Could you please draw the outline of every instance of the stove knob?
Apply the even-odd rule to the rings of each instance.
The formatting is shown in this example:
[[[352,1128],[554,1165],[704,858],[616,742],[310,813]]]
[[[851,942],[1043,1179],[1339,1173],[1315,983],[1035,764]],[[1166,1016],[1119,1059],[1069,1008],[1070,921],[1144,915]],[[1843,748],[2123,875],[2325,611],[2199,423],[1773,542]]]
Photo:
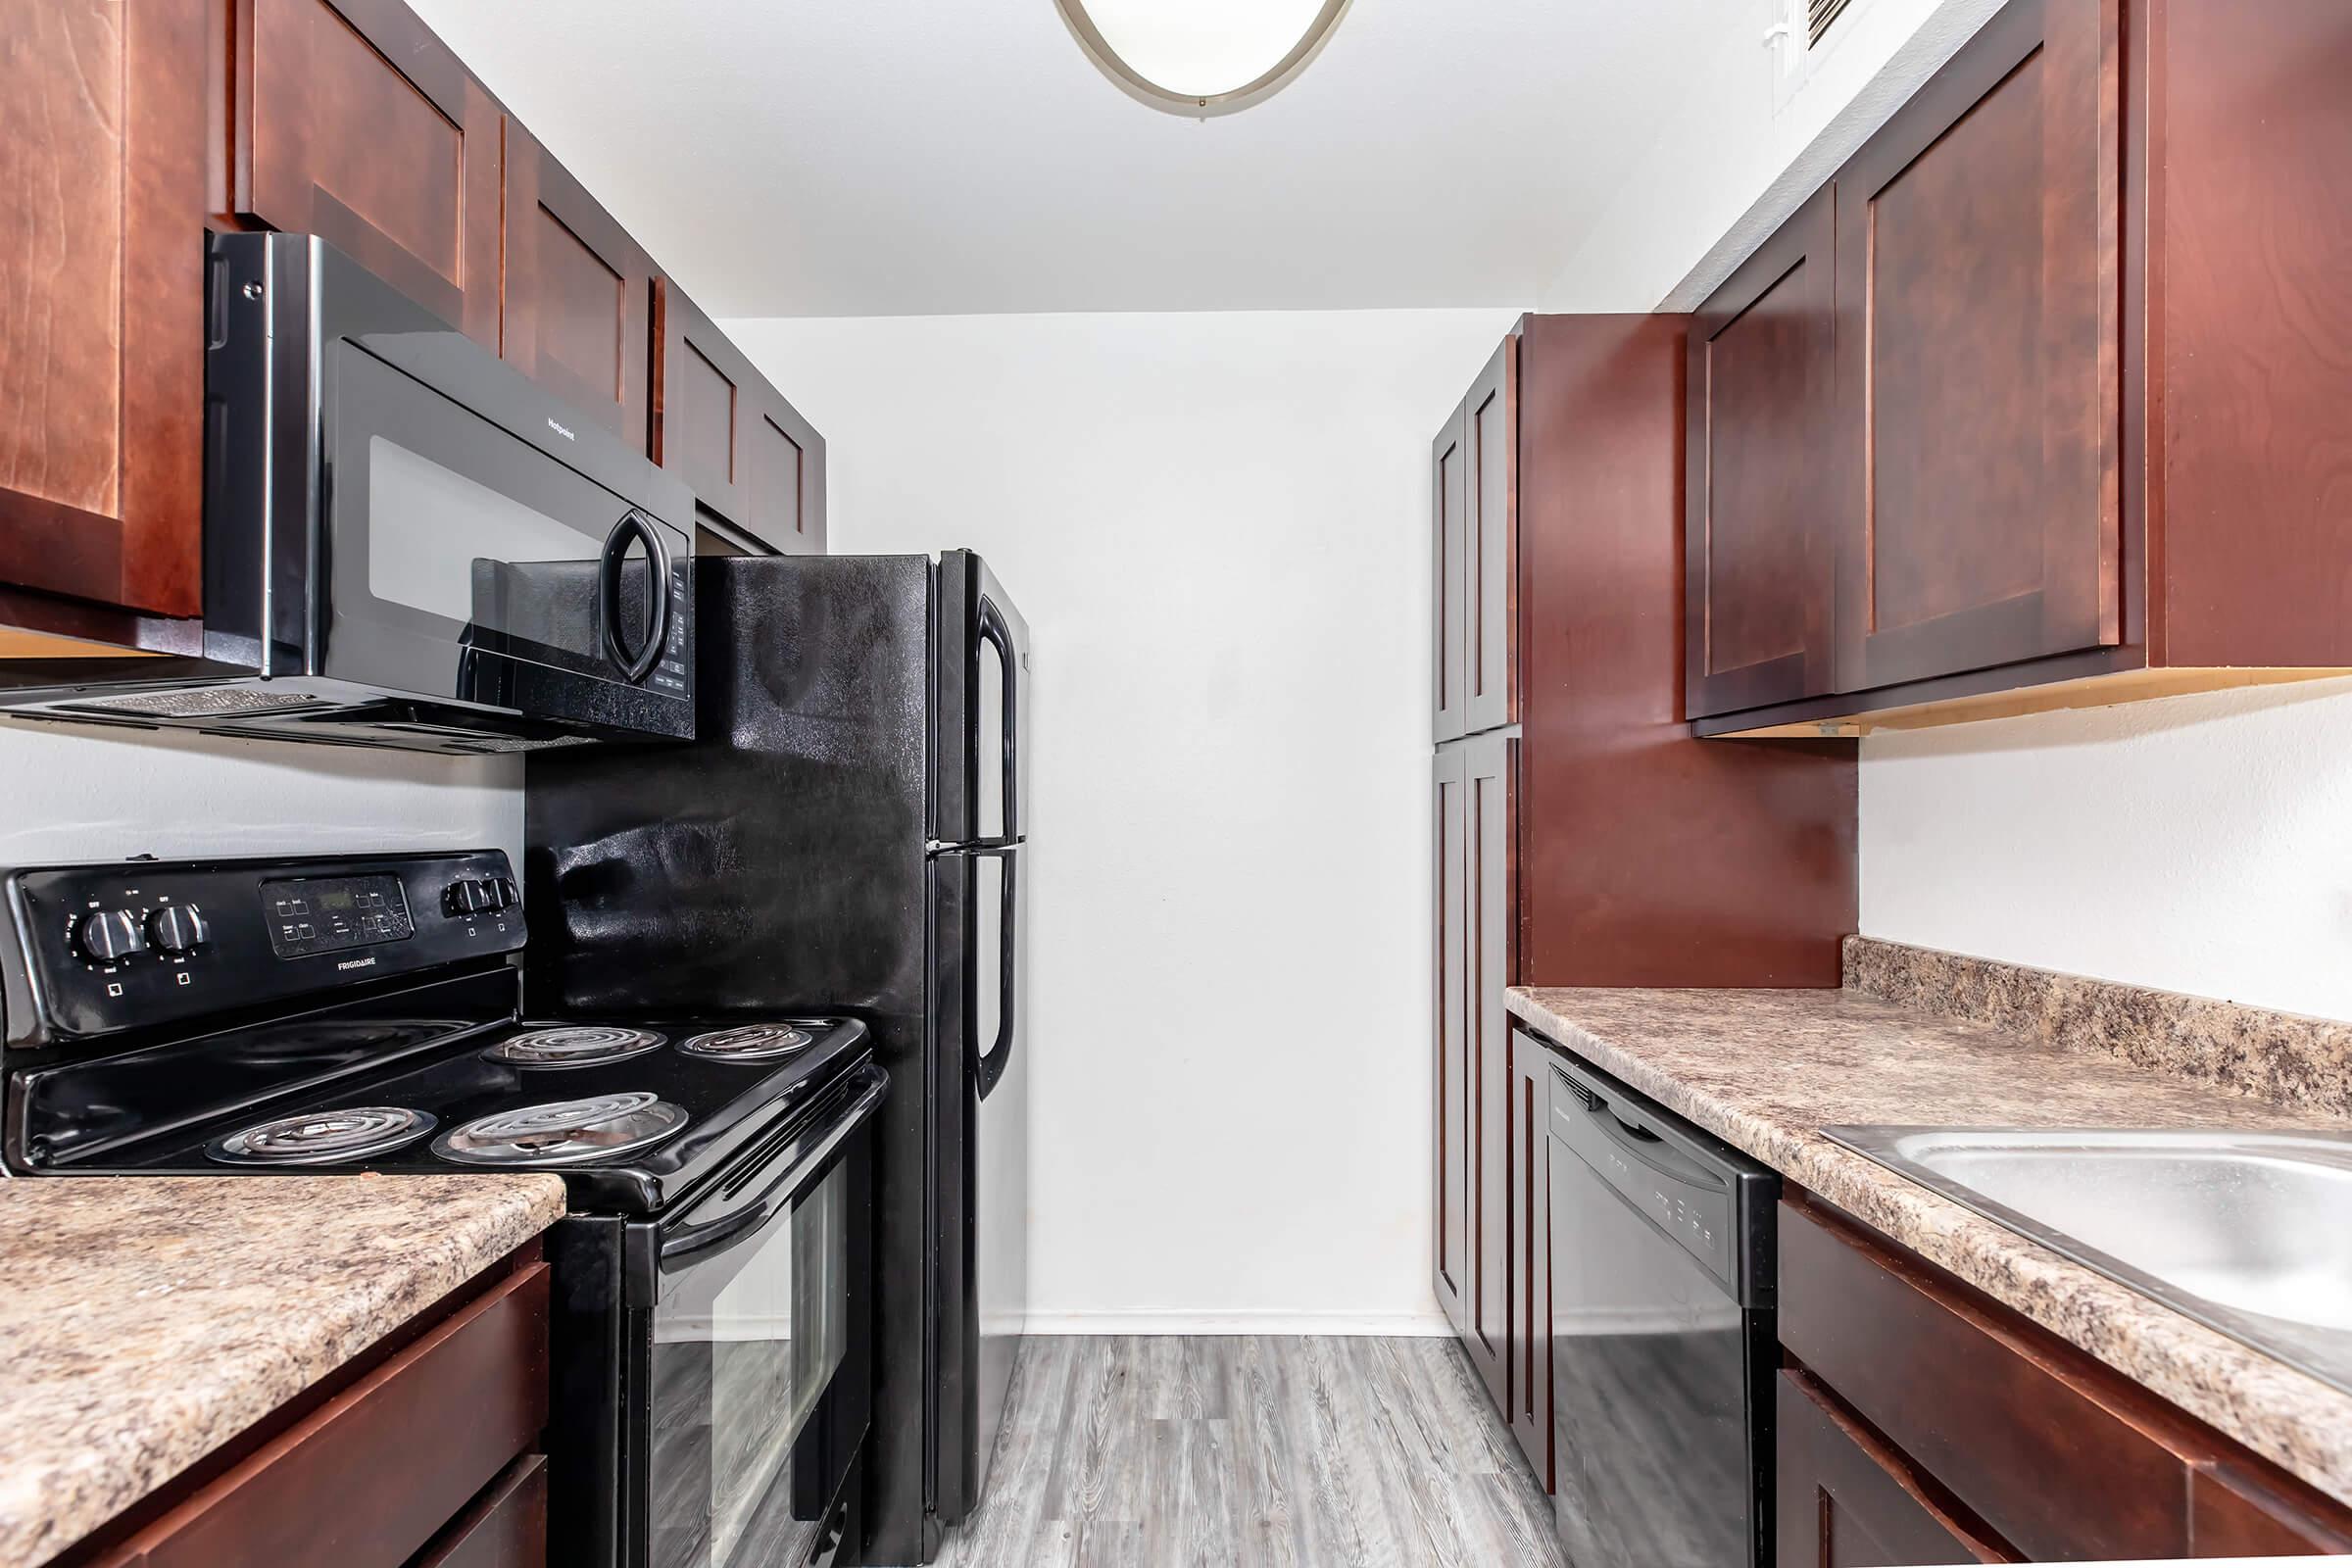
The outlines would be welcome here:
[[[112,962],[144,949],[145,943],[138,920],[130,911],[122,909],[91,911],[79,917],[73,930],[73,944],[82,956],[93,961]]]
[[[518,891],[513,878],[501,876],[489,880],[483,884],[490,894],[492,907],[502,910],[513,906],[518,902]]]
[[[471,879],[461,879],[445,889],[442,902],[445,912],[452,916],[463,916],[493,906],[491,891],[483,882]]]
[[[195,905],[168,905],[158,908],[149,915],[147,931],[149,941],[160,952],[175,955],[190,953],[210,939],[209,925]]]

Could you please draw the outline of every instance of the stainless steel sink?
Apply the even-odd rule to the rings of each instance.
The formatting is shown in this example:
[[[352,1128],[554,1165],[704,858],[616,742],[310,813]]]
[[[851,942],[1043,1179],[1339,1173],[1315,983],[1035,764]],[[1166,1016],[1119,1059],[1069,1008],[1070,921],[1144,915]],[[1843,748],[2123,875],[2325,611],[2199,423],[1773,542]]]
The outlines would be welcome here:
[[[1849,1126],[1823,1129],[1827,1136],[1932,1190],[2192,1317],[2346,1390],[2352,1390],[2352,1137],[2156,1131],[2032,1130]]]

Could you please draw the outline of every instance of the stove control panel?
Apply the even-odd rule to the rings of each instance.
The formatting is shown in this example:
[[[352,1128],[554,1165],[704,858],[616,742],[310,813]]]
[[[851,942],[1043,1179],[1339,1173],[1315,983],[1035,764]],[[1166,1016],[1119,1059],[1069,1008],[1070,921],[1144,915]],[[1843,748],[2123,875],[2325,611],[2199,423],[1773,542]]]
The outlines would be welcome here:
[[[0,981],[5,983],[7,1039],[11,1045],[49,1044],[172,1021],[520,949],[526,929],[510,862],[501,851],[466,854],[172,862],[146,860],[19,869],[5,877],[6,941],[0,941]]]

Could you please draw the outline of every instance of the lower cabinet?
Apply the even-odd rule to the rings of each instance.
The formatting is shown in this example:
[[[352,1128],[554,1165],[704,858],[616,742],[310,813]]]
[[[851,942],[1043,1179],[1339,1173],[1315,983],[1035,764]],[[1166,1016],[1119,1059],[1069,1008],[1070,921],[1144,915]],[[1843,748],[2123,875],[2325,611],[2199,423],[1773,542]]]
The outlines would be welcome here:
[[[1776,1562],[1780,1568],[1882,1568],[2015,1560],[1941,1509],[1899,1456],[1837,1406],[1808,1377],[1786,1371],[1779,1375],[1776,1398]]]
[[[1439,748],[1434,774],[1437,916],[1436,989],[1437,1234],[1435,1289],[1498,1409],[1511,1402],[1509,1343],[1514,1319],[1511,1028],[1503,992],[1515,979],[1516,737],[1494,732]]]
[[[364,1373],[314,1402],[269,1419],[270,1434],[223,1467],[201,1462],[194,1476],[137,1510],[143,1522],[99,1533],[94,1544],[59,1558],[59,1568],[218,1568],[266,1563],[281,1568],[546,1568],[545,1462],[536,1451],[549,1412],[549,1269],[534,1256],[518,1255],[485,1277],[476,1292]]]
[[[1791,1565],[2165,1559],[2352,1553],[2352,1512],[2057,1337],[1841,1215],[1808,1200],[1781,1207],[1779,1306],[1786,1361],[1778,1401],[1779,1563]]]
[[[1511,1431],[1547,1491],[1552,1489],[1552,1385],[1551,1348],[1549,1116],[1551,1077],[1546,1047],[1529,1031],[1511,1030],[1508,1127],[1510,1318],[1508,1337],[1508,1418]]]

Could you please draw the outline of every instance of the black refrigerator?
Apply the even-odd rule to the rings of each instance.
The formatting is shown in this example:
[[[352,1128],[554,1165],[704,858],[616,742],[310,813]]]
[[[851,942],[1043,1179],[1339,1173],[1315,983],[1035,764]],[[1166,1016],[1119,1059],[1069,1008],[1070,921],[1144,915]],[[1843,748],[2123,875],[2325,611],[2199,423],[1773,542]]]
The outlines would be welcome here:
[[[526,1007],[576,1018],[660,1013],[858,1016],[893,1080],[878,1152],[876,1398],[868,1448],[868,1562],[922,1563],[980,1498],[1027,1309],[1027,1078],[1023,1035],[1026,624],[976,554],[924,557],[701,558],[696,564],[698,739],[685,745],[540,752],[525,763]]]

